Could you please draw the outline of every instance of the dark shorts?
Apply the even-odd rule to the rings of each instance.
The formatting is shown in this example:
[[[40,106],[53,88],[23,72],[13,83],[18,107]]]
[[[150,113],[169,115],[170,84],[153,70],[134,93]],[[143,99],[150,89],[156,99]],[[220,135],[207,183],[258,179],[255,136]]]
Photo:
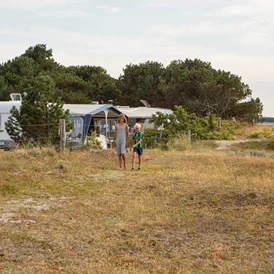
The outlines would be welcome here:
[[[136,146],[133,150],[134,153],[135,151],[138,155],[142,155],[143,153],[143,148],[136,148]]]

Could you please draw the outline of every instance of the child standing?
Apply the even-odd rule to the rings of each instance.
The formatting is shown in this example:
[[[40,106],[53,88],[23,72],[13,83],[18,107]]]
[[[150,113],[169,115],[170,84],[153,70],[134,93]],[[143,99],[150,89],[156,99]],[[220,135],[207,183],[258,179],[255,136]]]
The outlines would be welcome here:
[[[128,139],[129,133],[129,129],[127,123],[127,121],[125,115],[121,114],[118,117],[118,124],[115,125],[114,140],[115,143],[116,141],[116,152],[117,152],[120,169],[121,171],[123,168],[126,169],[126,159],[125,154],[127,153]]]
[[[132,167],[132,171],[134,170],[136,157],[138,153],[138,159],[139,161],[138,166],[138,170],[141,170],[142,159],[143,149],[143,140],[144,136],[142,132],[141,131],[141,125],[138,123],[136,123],[134,127],[135,131],[132,135],[132,138],[134,143],[132,147],[133,149]]]

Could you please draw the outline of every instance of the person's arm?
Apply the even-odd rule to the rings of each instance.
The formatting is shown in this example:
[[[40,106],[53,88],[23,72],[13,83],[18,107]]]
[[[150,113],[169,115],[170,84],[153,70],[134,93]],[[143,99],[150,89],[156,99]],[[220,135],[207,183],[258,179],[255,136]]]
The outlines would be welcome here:
[[[129,128],[127,124],[126,125],[126,147],[128,147],[128,142],[129,132]]]
[[[139,141],[137,143],[132,146],[134,148],[138,146],[143,140],[144,139],[139,139]]]
[[[117,126],[115,124],[114,136],[112,146],[114,146],[114,144],[116,141],[117,130]]]

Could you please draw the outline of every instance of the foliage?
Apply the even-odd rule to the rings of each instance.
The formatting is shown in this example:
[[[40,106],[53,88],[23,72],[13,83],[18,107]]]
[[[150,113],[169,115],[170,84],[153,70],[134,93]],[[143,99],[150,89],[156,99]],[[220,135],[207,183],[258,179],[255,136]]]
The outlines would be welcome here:
[[[14,92],[18,93],[22,93],[23,88],[27,85],[28,81],[34,77],[35,67],[33,60],[27,57],[22,56],[16,57],[12,60],[7,62],[0,67],[0,88],[1,86],[0,99],[3,100],[9,100],[9,94]]]
[[[12,91],[9,87],[7,82],[4,76],[2,75],[0,75],[0,100],[7,101],[10,99],[10,93],[12,93]],[[0,68],[1,70],[1,65]]]
[[[153,122],[158,126],[163,126],[163,135],[167,137],[161,141],[165,143],[169,140],[174,138],[178,138],[178,136],[186,136],[190,131],[191,135],[191,139],[195,140],[199,139],[204,140],[214,140],[231,139],[235,133],[236,128],[240,126],[239,122],[233,121],[222,121],[221,127],[218,124],[218,120],[216,115],[208,114],[206,117],[202,118],[197,117],[195,114],[189,114],[180,106],[176,106],[172,114],[166,114],[159,112],[151,118],[151,122]]]
[[[156,147],[158,142],[156,138],[154,138],[158,135],[157,134],[161,135],[160,134],[157,129],[153,128],[147,128],[146,130],[145,128],[144,135],[144,140],[143,142],[147,148],[152,148]]]
[[[273,150],[274,150],[274,140],[273,140],[269,142],[267,146],[268,149]]]
[[[244,100],[251,97],[252,92],[247,85],[242,82],[240,77],[224,71],[213,69],[210,63],[201,61],[197,59],[193,60],[186,59],[185,61],[172,61],[169,66],[167,66],[165,74],[165,85],[166,105],[171,109],[176,101],[176,105],[181,105],[187,112],[196,114],[197,116],[202,117],[209,113],[215,114],[215,115],[224,119],[229,119],[233,117],[244,120],[251,117],[256,118],[260,117],[262,110],[260,99],[252,100],[250,104],[245,103],[245,112],[242,112],[238,105]]]
[[[149,102],[152,106],[163,107],[165,106],[164,96],[162,84],[165,70],[162,64],[157,62],[148,62],[137,65],[130,64],[123,70],[123,74],[119,78],[119,86],[121,91],[124,96],[121,101],[124,104],[132,106],[137,106],[142,105],[139,100],[145,100]]]
[[[37,76],[42,72],[52,72],[58,69],[59,68],[59,64],[53,59],[52,49],[47,49],[46,45],[44,44],[38,44],[33,47],[29,47],[22,56],[27,58],[32,59],[35,65],[35,76]]]
[[[199,139],[210,140],[229,140],[233,138],[237,129],[241,126],[240,122],[235,120],[222,120],[221,122],[221,126],[218,126],[218,118],[214,115],[208,114],[210,115],[208,115],[201,120],[203,120],[203,124],[207,126],[205,128],[204,126],[205,132],[201,134],[201,138]]]
[[[51,98],[55,100],[60,96],[65,103],[89,103],[96,101],[118,105],[141,106],[140,100],[146,100],[151,106],[168,108],[173,109],[174,105],[181,105],[189,113],[193,113],[198,117],[204,117],[209,113],[226,120],[234,118],[241,121],[259,120],[262,115],[263,106],[259,98],[252,98],[252,92],[248,85],[243,82],[241,77],[225,71],[213,69],[209,62],[205,62],[198,59],[174,60],[166,68],[161,63],[149,61],[144,63],[127,65],[118,79],[112,78],[103,67],[90,65],[82,66],[72,66],[66,67],[57,63],[53,58],[53,50],[47,48],[45,44],[38,44],[29,48],[20,56],[8,61],[0,66],[0,100],[9,100],[9,93],[22,93],[28,89],[29,83],[39,76],[48,76],[53,80],[55,87]]]
[[[253,120],[254,119],[259,122],[263,122],[265,120],[261,117],[262,109],[263,111],[263,106],[259,98],[253,99],[254,98],[250,98],[250,99],[243,102],[238,103],[235,107],[231,115],[242,121],[245,121],[252,122]]]
[[[109,76],[104,68],[97,66],[69,66],[66,72],[72,75],[75,75],[75,77],[79,77],[83,82],[87,84],[86,94],[87,98],[91,101],[93,100],[105,103],[109,103],[107,102],[111,99],[113,104],[118,104],[122,96],[120,91],[117,86],[118,82],[117,80]],[[75,91],[79,92],[77,89]]]
[[[256,131],[251,134],[250,137],[253,138],[265,138],[269,137],[274,136],[274,132],[273,128],[272,130],[265,128],[262,130]]]
[[[70,127],[68,118],[69,114],[68,110],[64,111],[62,101],[58,97],[54,103],[50,103],[54,89],[54,83],[50,77],[46,76],[38,76],[28,87],[28,93],[23,96],[23,100],[20,109],[12,108],[10,116],[5,124],[7,132],[16,143],[26,143],[31,142],[42,145],[50,143],[55,145],[59,140],[59,120],[64,118],[69,126],[67,127],[68,131]]]
[[[164,131],[168,132],[169,135],[174,136],[177,134],[183,133],[187,133],[187,131],[191,130],[192,137],[196,139],[198,136],[201,129],[201,126],[199,118],[194,114],[189,114],[180,106],[175,106],[173,113],[169,114],[161,112],[157,112],[157,114],[152,116],[151,122],[155,123],[158,127],[162,126],[164,129]]]
[[[81,148],[85,148],[98,149],[102,149],[102,144],[98,139],[96,133],[97,132],[93,132],[91,135],[86,137],[86,142],[85,144],[81,144],[80,147]]]

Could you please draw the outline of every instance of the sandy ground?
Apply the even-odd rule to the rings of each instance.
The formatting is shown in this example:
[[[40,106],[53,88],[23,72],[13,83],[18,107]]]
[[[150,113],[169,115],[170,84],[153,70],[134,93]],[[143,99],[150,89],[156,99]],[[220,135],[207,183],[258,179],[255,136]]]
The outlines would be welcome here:
[[[215,149],[220,150],[226,150],[230,148],[230,146],[236,144],[245,142],[249,141],[247,139],[244,139],[240,140],[224,140],[216,141],[216,144],[219,146]]]

